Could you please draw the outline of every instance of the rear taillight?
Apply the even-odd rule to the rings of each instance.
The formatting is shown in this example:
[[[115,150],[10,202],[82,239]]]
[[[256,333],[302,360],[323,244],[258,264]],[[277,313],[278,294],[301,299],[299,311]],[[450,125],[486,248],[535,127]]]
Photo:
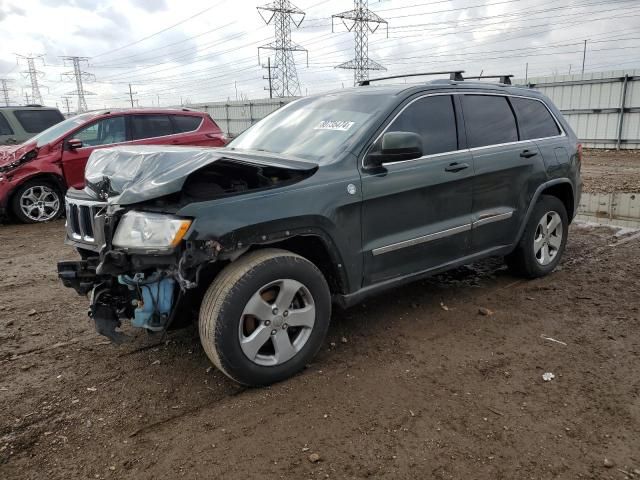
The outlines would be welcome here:
[[[583,155],[583,149],[582,144],[578,144],[577,147],[577,155],[578,167],[580,170],[582,161]]]

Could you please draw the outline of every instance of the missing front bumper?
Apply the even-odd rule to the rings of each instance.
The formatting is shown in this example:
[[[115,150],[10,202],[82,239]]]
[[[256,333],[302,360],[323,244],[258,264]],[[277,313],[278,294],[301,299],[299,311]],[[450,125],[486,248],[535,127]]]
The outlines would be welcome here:
[[[65,287],[72,288],[80,295],[84,295],[88,294],[99,280],[96,271],[99,261],[98,257],[92,258],[91,257],[86,260],[78,261],[63,261],[57,263],[58,276]]]

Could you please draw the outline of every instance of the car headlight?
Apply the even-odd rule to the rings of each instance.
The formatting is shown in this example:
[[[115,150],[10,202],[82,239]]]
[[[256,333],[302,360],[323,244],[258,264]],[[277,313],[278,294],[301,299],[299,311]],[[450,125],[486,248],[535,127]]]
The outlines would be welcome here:
[[[186,233],[191,224],[191,220],[162,214],[131,211],[122,216],[113,239],[113,245],[122,248],[168,250],[178,245]]]

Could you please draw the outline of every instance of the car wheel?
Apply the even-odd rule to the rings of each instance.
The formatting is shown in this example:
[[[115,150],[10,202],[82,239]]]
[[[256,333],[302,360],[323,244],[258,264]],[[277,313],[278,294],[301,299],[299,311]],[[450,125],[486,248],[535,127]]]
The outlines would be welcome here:
[[[529,278],[537,278],[551,273],[560,261],[565,248],[568,235],[568,217],[564,203],[554,196],[542,195],[535,206],[519,243],[514,252],[505,258],[513,272]]]
[[[315,355],[321,346],[329,326],[331,311],[330,292],[325,278],[315,265],[302,257],[288,251],[273,249],[265,249],[252,252],[225,267],[214,280],[204,296],[199,315],[199,329],[201,342],[208,357],[222,372],[235,381],[248,386],[258,386],[267,385],[288,378],[303,368]]]
[[[23,223],[38,223],[50,221],[57,219],[63,213],[64,201],[62,194],[58,188],[45,181],[36,180],[27,182],[19,187],[12,198],[12,210],[17,219]]]

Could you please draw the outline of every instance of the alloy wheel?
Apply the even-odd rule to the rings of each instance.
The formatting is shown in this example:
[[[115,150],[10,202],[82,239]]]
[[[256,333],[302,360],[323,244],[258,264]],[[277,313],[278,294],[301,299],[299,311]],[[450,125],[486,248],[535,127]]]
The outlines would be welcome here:
[[[533,246],[535,256],[538,263],[544,266],[548,265],[554,260],[561,248],[563,236],[563,227],[562,220],[559,214],[553,210],[544,214],[539,221],[535,232]]]
[[[291,279],[279,279],[264,286],[252,295],[245,307],[239,323],[239,335],[240,345],[245,356],[258,365],[267,366],[274,366],[282,364],[294,357],[306,344],[310,336],[315,323],[316,310],[313,298],[308,288],[298,281]]]
[[[19,202],[20,209],[25,216],[31,220],[37,222],[44,222],[55,218],[60,208],[60,198],[58,193],[50,187],[45,185],[35,185],[25,190],[20,197]]]

